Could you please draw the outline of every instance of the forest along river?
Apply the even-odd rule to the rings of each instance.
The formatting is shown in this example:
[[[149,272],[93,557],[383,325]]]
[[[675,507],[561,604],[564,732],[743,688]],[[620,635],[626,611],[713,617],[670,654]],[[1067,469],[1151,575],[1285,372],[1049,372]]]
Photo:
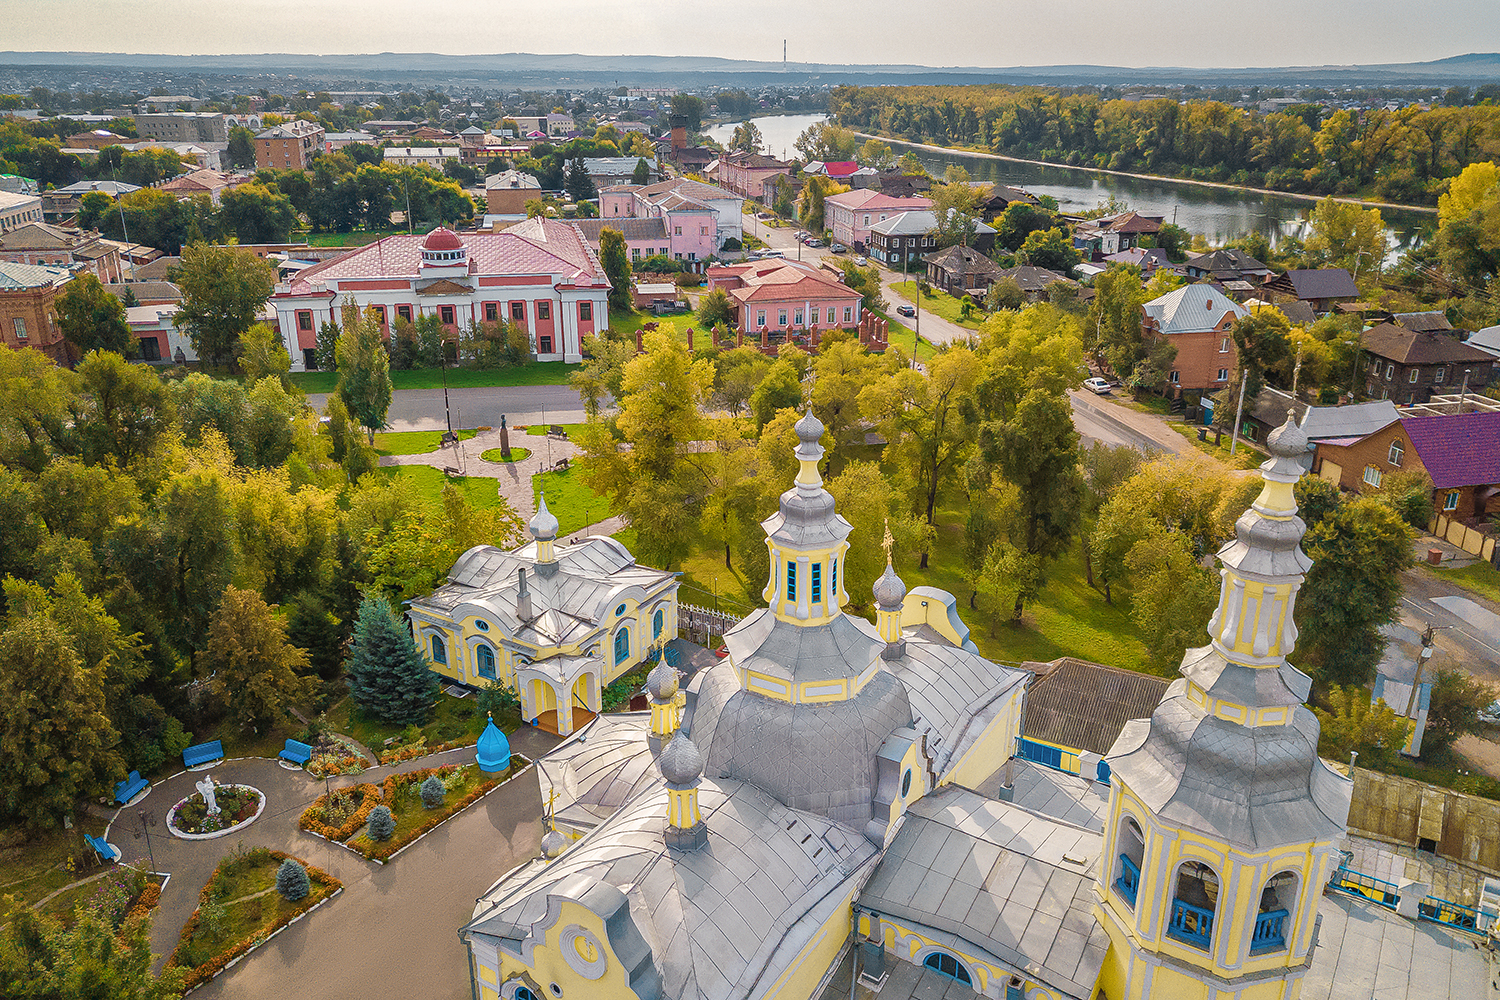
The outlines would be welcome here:
[[[1305,236],[1305,217],[1314,202],[1285,196],[1238,189],[1100,173],[1079,168],[1003,159],[986,155],[938,152],[888,139],[897,154],[912,150],[932,175],[940,178],[951,163],[964,167],[975,181],[995,182],[1055,198],[1064,213],[1089,210],[1112,197],[1143,214],[1160,215],[1193,233],[1202,233],[1215,246],[1250,232],[1264,233],[1274,244],[1282,235]],[[827,119],[824,115],[808,114],[752,118],[764,138],[766,153],[784,158],[796,155],[794,142],[809,125]],[[1407,209],[1381,208],[1395,251],[1411,247],[1436,226],[1436,215]],[[737,122],[712,126],[706,134],[727,146]]]

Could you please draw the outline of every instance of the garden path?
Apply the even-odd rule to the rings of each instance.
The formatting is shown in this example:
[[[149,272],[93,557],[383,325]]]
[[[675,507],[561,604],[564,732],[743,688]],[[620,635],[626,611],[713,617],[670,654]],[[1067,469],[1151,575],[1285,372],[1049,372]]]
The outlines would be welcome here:
[[[483,431],[459,443],[457,448],[440,449],[424,454],[381,456],[380,466],[424,465],[439,469],[459,469],[461,474],[468,477],[491,478],[497,480],[499,493],[507,500],[523,520],[529,520],[535,511],[531,477],[542,471],[549,460],[553,465],[565,458],[571,460],[582,452],[578,446],[567,440],[528,435],[512,428],[510,434],[512,447],[529,449],[532,453],[524,462],[506,463],[487,462],[480,457],[485,450],[500,447],[500,430]]]

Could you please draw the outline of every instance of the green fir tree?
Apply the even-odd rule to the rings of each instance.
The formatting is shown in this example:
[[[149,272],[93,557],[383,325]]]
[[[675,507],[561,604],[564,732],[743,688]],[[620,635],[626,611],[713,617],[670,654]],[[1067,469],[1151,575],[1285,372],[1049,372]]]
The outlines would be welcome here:
[[[405,724],[422,724],[428,719],[440,688],[439,679],[388,602],[382,597],[367,597],[360,605],[346,669],[352,696],[363,711],[387,721]]]

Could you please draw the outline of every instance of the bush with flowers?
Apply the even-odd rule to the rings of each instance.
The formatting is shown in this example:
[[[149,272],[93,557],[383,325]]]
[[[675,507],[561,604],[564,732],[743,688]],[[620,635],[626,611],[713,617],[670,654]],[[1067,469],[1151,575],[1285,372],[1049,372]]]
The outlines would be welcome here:
[[[382,782],[382,801],[391,808],[397,820],[396,831],[387,841],[377,841],[364,834],[350,838],[346,845],[373,860],[387,861],[398,851],[476,801],[525,764],[524,758],[513,757],[509,769],[496,775],[487,775],[474,764],[451,764],[391,775]],[[448,797],[436,808],[425,808],[420,791],[422,783],[435,776],[442,782]]]
[[[305,767],[306,772],[317,778],[344,775],[358,775],[365,770],[367,762],[363,755],[351,747],[339,741],[334,741],[316,748]]]
[[[304,811],[299,820],[299,827],[333,841],[342,842],[361,828],[367,820],[370,812],[381,803],[381,787],[368,783],[362,783],[351,787],[338,789],[319,797]]]

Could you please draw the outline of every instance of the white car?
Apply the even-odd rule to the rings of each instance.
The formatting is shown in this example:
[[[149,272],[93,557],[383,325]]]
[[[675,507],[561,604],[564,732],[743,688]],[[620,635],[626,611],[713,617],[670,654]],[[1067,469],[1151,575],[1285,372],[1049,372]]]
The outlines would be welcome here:
[[[1479,717],[1480,721],[1491,725],[1500,724],[1500,701],[1496,701],[1486,708],[1479,712]]]
[[[1091,377],[1083,381],[1083,387],[1094,394],[1101,395],[1108,394],[1115,385],[1107,379],[1100,377]]]

